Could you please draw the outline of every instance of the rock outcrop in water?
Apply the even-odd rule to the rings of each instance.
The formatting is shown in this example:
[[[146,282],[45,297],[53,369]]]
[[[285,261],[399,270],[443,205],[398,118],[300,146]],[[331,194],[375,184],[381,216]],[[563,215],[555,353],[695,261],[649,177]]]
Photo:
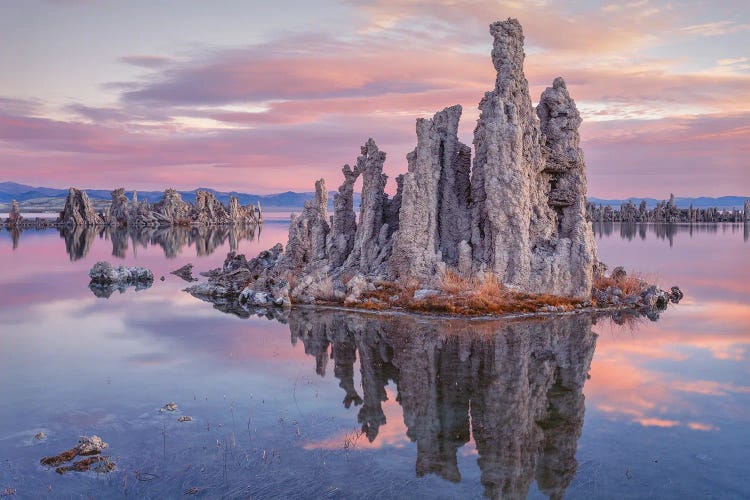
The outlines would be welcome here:
[[[128,287],[133,286],[137,291],[148,288],[153,284],[154,277],[152,272],[148,269],[140,267],[126,267],[121,265],[116,267],[105,261],[98,261],[89,272],[90,281],[89,288],[97,297],[108,298],[113,292],[117,290],[123,293]]]
[[[475,158],[471,166],[471,149],[457,139],[462,106],[451,106],[435,114],[433,118],[416,120],[417,147],[407,155],[408,172],[397,179],[397,193],[391,200],[385,192],[387,177],[382,171],[386,156],[370,138],[362,148],[354,169],[343,166],[344,181],[334,199],[334,212],[330,226],[326,209],[327,197],[323,179],[316,182],[316,198],[306,203],[301,215],[292,217],[286,251],[257,277],[228,286],[221,270],[214,271],[201,293],[215,285],[220,296],[227,298],[226,290],[241,290],[241,297],[253,297],[262,292],[277,296],[267,285],[287,290],[290,303],[331,302],[380,308],[398,301],[422,300],[438,294],[442,278],[456,275],[476,288],[465,291],[476,296],[483,283],[500,283],[512,301],[533,301],[528,295],[568,297],[565,307],[555,299],[554,311],[585,307],[591,297],[597,255],[592,228],[586,217],[586,168],[579,138],[580,115],[561,77],[543,92],[536,110],[533,106],[524,72],[523,32],[517,20],[509,19],[489,26],[494,40],[492,59],[497,75],[494,88],[479,103],[481,114],[474,132]],[[362,176],[362,193],[359,217],[355,218],[353,207],[353,184]],[[486,311],[505,310],[497,303]],[[393,282],[402,287],[389,295]],[[404,300],[399,294],[408,289],[411,295]],[[377,290],[388,297],[372,297]],[[480,301],[469,302],[472,311]]]
[[[58,221],[66,226],[86,226],[101,225],[104,221],[101,215],[96,213],[86,192],[70,187],[63,211],[61,213]]]
[[[585,167],[577,133],[581,119],[561,78],[544,92],[535,116],[523,71],[523,33],[516,19],[492,24],[494,43],[492,57],[497,73],[495,88],[480,102],[481,116],[475,130],[474,144],[477,152],[472,173],[470,148],[458,140],[458,125],[462,110],[460,106],[448,107],[431,118],[417,120],[417,148],[407,156],[409,169],[400,181],[398,193],[391,201],[385,193],[387,177],[383,172],[384,154],[371,139],[366,142],[353,170],[346,165],[343,170],[345,180],[334,200],[332,227],[328,227],[323,182],[316,183],[316,199],[308,204],[301,215],[292,218],[288,244],[280,269],[328,280],[345,296],[356,295],[356,288],[379,279],[415,279],[425,284],[446,268],[456,269],[463,274],[492,273],[508,286],[525,292],[556,294],[584,298],[590,294],[593,268],[596,257],[591,228],[585,219]],[[363,181],[359,220],[355,219],[352,204],[353,184],[361,174]],[[291,291],[292,298],[310,299],[310,294]],[[343,276],[355,276],[344,283]]]
[[[659,201],[653,209],[648,209],[646,201],[642,199],[637,209],[632,201],[628,200],[620,206],[619,210],[610,206],[597,205],[591,202],[587,202],[587,219],[596,222],[616,222],[635,223],[639,222],[672,223],[705,223],[750,221],[750,200],[745,200],[743,209],[721,209],[717,207],[695,208],[691,204],[689,208],[680,208],[676,206],[674,195],[670,194],[669,200]]]
[[[105,213],[96,213],[85,192],[71,188],[63,211],[55,224],[69,227],[107,225],[121,227],[206,226],[221,225],[248,225],[257,226],[262,224],[262,213],[259,202],[256,208],[254,205],[241,206],[236,196],[230,196],[229,206],[224,206],[211,191],[200,190],[196,191],[196,201],[194,205],[184,201],[179,193],[174,188],[165,190],[163,198],[152,205],[145,201],[138,202],[137,193],[133,191],[133,198],[130,202],[123,188],[118,188],[111,192],[112,201]]]

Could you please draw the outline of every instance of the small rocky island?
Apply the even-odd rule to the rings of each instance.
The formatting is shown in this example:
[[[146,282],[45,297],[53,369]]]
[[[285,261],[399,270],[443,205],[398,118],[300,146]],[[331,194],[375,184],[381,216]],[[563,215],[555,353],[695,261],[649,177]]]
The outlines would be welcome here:
[[[292,304],[334,304],[371,309],[399,309],[460,314],[552,313],[597,307],[655,308],[680,299],[679,289],[667,292],[621,270],[606,276],[606,266],[599,262],[586,202],[586,168],[579,142],[580,115],[563,79],[558,77],[541,95],[538,107],[533,107],[524,70],[523,32],[519,21],[510,19],[489,26],[494,42],[491,59],[498,74],[494,86],[479,103],[481,114],[474,131],[474,152],[457,137],[461,105],[446,108],[429,119],[416,120],[417,146],[407,157],[408,172],[396,178],[397,192],[391,199],[385,192],[387,177],[382,171],[386,155],[371,138],[363,145],[354,167],[343,165],[344,180],[334,198],[334,214],[327,214],[327,192],[323,178],[315,183],[315,198],[307,202],[301,214],[291,218],[287,247],[279,244],[251,260],[231,252],[221,268],[203,274],[210,279],[186,290],[227,310],[244,307],[288,307]],[[362,177],[361,205],[356,218],[353,206],[353,186]]]

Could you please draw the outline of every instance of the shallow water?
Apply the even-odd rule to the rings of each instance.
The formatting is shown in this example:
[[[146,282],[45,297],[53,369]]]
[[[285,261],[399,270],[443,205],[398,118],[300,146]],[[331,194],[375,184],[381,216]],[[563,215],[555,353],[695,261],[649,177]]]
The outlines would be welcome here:
[[[432,498],[531,497],[610,498],[675,497],[750,498],[747,461],[750,455],[750,292],[746,225],[658,226],[594,225],[601,258],[609,264],[639,270],[665,286],[679,284],[687,298],[661,315],[660,321],[622,325],[580,317],[533,322],[434,320],[304,310],[291,313],[286,323],[227,315],[181,291],[187,283],[168,273],[191,261],[198,272],[218,266],[231,248],[251,255],[286,239],[286,223],[269,221],[258,235],[223,231],[156,234],[38,231],[0,232],[0,493],[11,487],[19,498],[181,497],[189,490],[202,497],[371,498]],[[79,434],[103,437],[118,468],[110,474],[72,473],[61,476],[39,465],[39,458],[73,447]],[[87,269],[100,259],[152,268],[157,279],[151,288],[98,298],[88,289]],[[158,411],[171,400],[180,406],[176,413]],[[193,422],[176,422],[181,415],[191,415]],[[37,442],[33,436],[42,430],[47,438]]]

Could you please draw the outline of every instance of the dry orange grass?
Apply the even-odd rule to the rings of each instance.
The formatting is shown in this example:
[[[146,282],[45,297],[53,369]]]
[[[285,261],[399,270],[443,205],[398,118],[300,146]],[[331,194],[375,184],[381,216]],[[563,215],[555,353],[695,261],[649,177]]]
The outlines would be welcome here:
[[[624,278],[616,279],[609,276],[600,276],[594,279],[593,288],[599,290],[605,290],[609,287],[620,288],[625,295],[639,294],[650,285],[649,284],[656,281],[647,279],[640,273],[636,272],[626,275]]]
[[[393,282],[384,282],[379,284],[377,289],[364,295],[364,301],[356,307],[379,310],[396,307],[423,312],[458,315],[494,315],[537,312],[544,306],[560,306],[567,311],[574,309],[581,301],[575,299],[550,295],[532,295],[509,290],[492,274],[483,279],[464,277],[449,269],[440,276],[438,286],[441,294],[421,299],[414,299],[414,293],[418,288],[417,282],[404,284]]]

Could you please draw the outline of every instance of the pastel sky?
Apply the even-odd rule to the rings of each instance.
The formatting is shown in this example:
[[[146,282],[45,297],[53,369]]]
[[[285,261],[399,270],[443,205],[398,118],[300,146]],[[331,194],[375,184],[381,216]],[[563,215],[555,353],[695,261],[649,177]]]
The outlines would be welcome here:
[[[405,154],[415,146],[415,119],[459,102],[464,108],[460,135],[470,145],[480,97],[494,84],[488,23],[517,16],[526,31],[526,73],[534,102],[556,76],[563,76],[585,120],[581,130],[588,168],[590,195],[600,197],[730,195],[750,195],[750,4],[747,0],[679,1],[430,0],[267,1],[241,0],[2,0],[0,12],[0,179],[56,187],[162,189],[168,186],[190,189],[200,186],[248,192],[311,191],[314,179],[324,176],[332,190],[340,183],[340,166],[355,161],[360,145],[372,136],[387,154],[386,172],[392,177],[406,170]]]

